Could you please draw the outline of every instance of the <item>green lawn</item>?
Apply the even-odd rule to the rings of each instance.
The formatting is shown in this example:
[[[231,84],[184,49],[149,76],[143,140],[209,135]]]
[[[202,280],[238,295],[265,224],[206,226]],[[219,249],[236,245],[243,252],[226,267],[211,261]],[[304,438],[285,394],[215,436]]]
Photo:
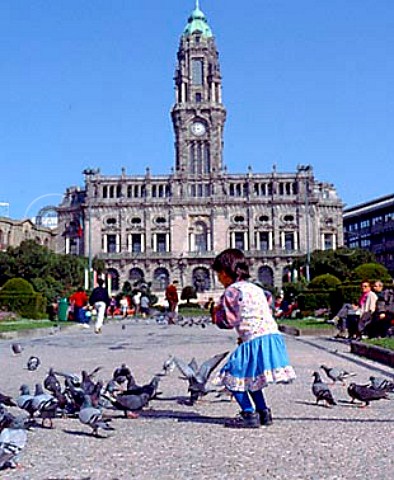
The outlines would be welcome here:
[[[280,325],[285,325],[290,326],[301,329],[332,329],[335,327],[331,324],[325,323],[323,320],[312,317],[301,319],[286,319],[284,320],[278,319],[277,322]]]
[[[47,320],[36,320],[23,319],[19,320],[11,321],[6,321],[0,322],[0,333],[4,332],[24,330],[30,329],[43,328],[48,328],[54,326],[54,322]]]
[[[366,339],[362,341],[364,342],[373,345],[392,350],[394,350],[394,338],[384,338],[380,339]]]

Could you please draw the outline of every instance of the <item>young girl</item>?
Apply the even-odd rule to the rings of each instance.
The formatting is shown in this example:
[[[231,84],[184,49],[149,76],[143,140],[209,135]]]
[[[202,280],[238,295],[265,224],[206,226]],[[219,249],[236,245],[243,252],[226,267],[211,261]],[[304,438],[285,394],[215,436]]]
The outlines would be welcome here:
[[[267,406],[262,390],[269,383],[289,382],[295,379],[295,372],[289,364],[285,343],[276,323],[273,318],[262,288],[248,281],[249,271],[243,252],[237,249],[227,249],[216,257],[212,266],[225,290],[218,305],[213,309],[212,320],[219,328],[230,329],[234,328],[239,336],[238,342],[239,346],[230,356],[225,366],[221,369],[220,378],[222,383],[233,395],[241,408],[240,416],[225,423],[225,427],[240,428],[257,428],[261,425],[267,426],[272,424],[272,418],[271,411]]]

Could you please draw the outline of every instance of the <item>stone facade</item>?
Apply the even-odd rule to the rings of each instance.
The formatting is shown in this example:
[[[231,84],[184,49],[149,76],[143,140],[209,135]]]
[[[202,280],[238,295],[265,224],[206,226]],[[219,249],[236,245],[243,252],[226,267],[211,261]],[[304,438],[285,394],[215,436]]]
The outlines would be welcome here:
[[[171,112],[175,138],[175,159],[173,171],[167,175],[153,176],[148,168],[145,175],[129,175],[124,168],[120,175],[104,175],[98,170],[85,170],[85,185],[83,189],[71,187],[66,192],[62,203],[58,208],[59,235],[57,249],[66,253],[100,258],[105,261],[114,291],[122,287],[124,281],[134,281],[142,277],[153,283],[154,290],[162,292],[169,281],[177,279],[181,286],[194,285],[200,291],[212,291],[217,287],[215,278],[210,269],[213,258],[226,247],[236,247],[244,250],[251,261],[252,276],[263,283],[281,287],[283,281],[289,280],[289,266],[295,258],[317,249],[334,249],[343,243],[342,218],[342,204],[332,184],[316,181],[311,166],[298,166],[294,173],[278,173],[275,168],[270,173],[257,173],[245,166],[245,173],[237,174],[228,172],[223,162],[223,136],[226,113],[222,100],[222,82],[216,44],[204,15],[197,6],[190,17],[180,41],[175,79],[176,100]]]
[[[22,241],[27,240],[33,240],[38,244],[46,246],[50,249],[55,251],[57,243],[57,230],[35,225],[30,219],[20,220],[15,220],[5,217],[0,217],[0,250],[3,251],[10,247],[14,247],[19,246]]]

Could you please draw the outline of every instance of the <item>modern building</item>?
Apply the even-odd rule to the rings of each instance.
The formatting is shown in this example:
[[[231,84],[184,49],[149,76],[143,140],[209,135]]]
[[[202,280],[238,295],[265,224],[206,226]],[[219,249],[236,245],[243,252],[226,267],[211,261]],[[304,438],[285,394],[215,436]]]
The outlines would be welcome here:
[[[392,276],[394,276],[394,194],[390,194],[365,203],[360,204],[344,210],[343,218],[345,245],[350,248],[362,248],[370,251],[374,253],[378,262],[383,264],[389,271]]]
[[[69,254],[84,255],[104,260],[115,292],[126,281],[133,282],[143,277],[148,281],[152,281],[154,290],[162,291],[170,280],[177,279],[181,286],[194,285],[199,292],[215,289],[215,278],[210,268],[213,258],[226,247],[236,247],[244,250],[251,261],[252,276],[263,283],[281,287],[283,281],[289,278],[289,267],[295,258],[317,249],[334,249],[343,244],[342,217],[342,204],[333,185],[316,180],[311,166],[299,166],[291,173],[278,172],[275,168],[269,173],[255,172],[245,164],[245,173],[230,173],[224,165],[223,153],[226,110],[222,95],[222,79],[216,42],[211,29],[197,3],[180,38],[175,75],[176,100],[171,112],[175,141],[175,161],[171,173],[153,176],[148,168],[145,175],[132,175],[123,168],[121,174],[109,175],[90,169],[85,170],[85,184],[83,188],[69,187],[58,210],[59,237],[57,249]]]

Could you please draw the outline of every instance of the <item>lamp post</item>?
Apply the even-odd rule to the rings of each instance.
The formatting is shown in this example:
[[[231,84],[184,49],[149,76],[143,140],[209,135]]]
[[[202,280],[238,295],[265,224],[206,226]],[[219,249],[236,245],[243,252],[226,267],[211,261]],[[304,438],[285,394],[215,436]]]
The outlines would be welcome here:
[[[88,208],[88,221],[89,225],[88,240],[88,289],[94,286],[93,272],[92,263],[92,235],[91,212],[91,203],[86,186],[87,181],[90,181],[90,178],[98,173],[98,170],[90,168],[85,168],[82,173],[85,175],[85,188],[86,192],[85,197],[85,203],[87,200]]]
[[[310,283],[310,232],[309,197],[309,190],[310,186],[309,179],[309,173],[313,168],[309,165],[302,165],[298,167],[298,171],[305,173],[305,183],[304,187],[305,189],[304,196],[305,218],[306,242],[306,252],[305,275],[306,281]]]

